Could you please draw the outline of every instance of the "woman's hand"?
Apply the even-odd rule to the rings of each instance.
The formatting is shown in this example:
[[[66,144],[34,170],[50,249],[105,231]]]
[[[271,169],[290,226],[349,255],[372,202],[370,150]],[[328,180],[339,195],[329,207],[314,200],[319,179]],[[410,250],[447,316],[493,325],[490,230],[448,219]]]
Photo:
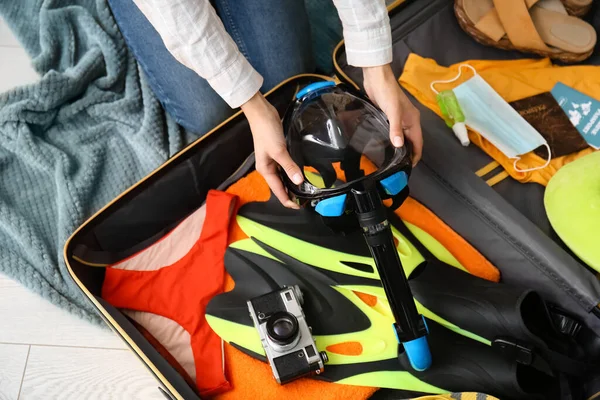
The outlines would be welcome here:
[[[390,140],[395,147],[399,147],[403,145],[405,136],[413,144],[413,166],[417,164],[421,157],[422,153],[423,141],[420,120],[420,114],[402,90],[397,81],[394,75],[390,63],[386,65],[374,67],[363,67],[364,86],[368,96],[386,115],[390,124]]]
[[[302,183],[303,176],[299,168],[291,158],[287,150],[283,133],[283,129],[278,112],[264,97],[259,91],[241,107],[249,122],[253,137],[256,163],[256,169],[264,178],[274,194],[285,207],[299,209],[298,205],[291,201],[278,173],[278,165],[282,167],[289,178],[296,184]],[[413,165],[416,165],[421,157],[423,142],[420,123],[420,116],[418,111],[403,92],[394,76],[390,65],[363,68],[365,90],[372,101],[379,106],[386,115],[390,123],[390,139],[395,147],[403,146],[405,136],[410,140],[413,146]]]
[[[264,178],[275,195],[285,207],[299,209],[298,205],[291,201],[278,173],[278,165],[282,167],[290,179],[297,184],[302,183],[303,177],[299,167],[294,163],[287,150],[284,138],[282,124],[277,110],[258,92],[247,102],[241,106],[249,122],[253,137],[254,144],[256,169]]]

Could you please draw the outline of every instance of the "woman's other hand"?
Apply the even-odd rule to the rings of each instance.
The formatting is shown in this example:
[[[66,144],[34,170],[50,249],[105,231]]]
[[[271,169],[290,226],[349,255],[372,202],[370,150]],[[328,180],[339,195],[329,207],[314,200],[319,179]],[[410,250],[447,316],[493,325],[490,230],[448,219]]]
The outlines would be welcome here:
[[[281,181],[278,171],[278,165],[282,167],[289,178],[296,184],[302,183],[303,177],[299,167],[294,163],[287,150],[281,120],[277,111],[264,97],[261,93],[257,92],[248,102],[244,103],[241,107],[249,122],[253,137],[255,153],[255,161],[256,169],[264,178],[275,195],[285,207],[299,209],[298,205],[290,200],[289,196]]]
[[[390,63],[385,65],[374,67],[363,67],[363,74],[365,91],[369,97],[386,115],[390,124],[390,140],[395,147],[399,147],[403,145],[405,137],[412,143],[413,151],[412,159],[414,167],[421,158],[423,145],[423,140],[420,122],[420,113],[404,93],[398,83],[394,75]]]

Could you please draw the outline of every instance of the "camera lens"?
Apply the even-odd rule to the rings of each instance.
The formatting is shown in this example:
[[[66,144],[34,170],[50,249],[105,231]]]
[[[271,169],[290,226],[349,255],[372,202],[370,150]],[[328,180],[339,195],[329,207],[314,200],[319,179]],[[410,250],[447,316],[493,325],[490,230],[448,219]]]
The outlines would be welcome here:
[[[275,334],[281,337],[285,337],[290,335],[292,333],[293,329],[293,325],[291,321],[287,319],[280,319],[276,321],[275,321],[273,325],[273,330]]]
[[[267,332],[270,338],[275,342],[284,345],[292,342],[298,333],[298,322],[294,315],[287,312],[277,312],[270,317],[266,325]]]

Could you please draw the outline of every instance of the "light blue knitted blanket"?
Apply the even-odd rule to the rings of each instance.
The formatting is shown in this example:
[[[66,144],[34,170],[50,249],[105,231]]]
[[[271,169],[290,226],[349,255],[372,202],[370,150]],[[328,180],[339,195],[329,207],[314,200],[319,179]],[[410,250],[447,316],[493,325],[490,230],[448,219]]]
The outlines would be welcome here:
[[[195,138],[179,128],[165,113],[151,91],[115,24],[106,0],[0,0],[0,13],[30,55],[34,67],[42,77],[39,82],[0,94],[0,271],[59,306],[96,324],[101,321],[69,276],[62,255],[64,243],[71,233],[93,213],[158,166]],[[341,27],[332,3],[319,0],[305,0],[310,17],[314,38],[316,59],[322,71],[331,68],[331,51],[341,37]]]
[[[62,254],[63,245],[71,233],[88,217],[134,183],[157,167],[192,139],[167,116],[152,93],[120,34],[105,0],[21,0],[15,1],[1,0],[0,13],[24,46],[41,78],[37,83],[0,94],[0,272],[13,278],[57,305],[93,322],[100,322],[91,305],[80,292],[67,273]]]

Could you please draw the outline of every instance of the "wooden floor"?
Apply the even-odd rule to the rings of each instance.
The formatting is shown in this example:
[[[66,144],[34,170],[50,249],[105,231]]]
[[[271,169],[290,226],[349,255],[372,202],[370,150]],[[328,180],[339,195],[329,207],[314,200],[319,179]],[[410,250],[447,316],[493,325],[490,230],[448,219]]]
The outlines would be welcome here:
[[[109,330],[94,326],[68,314],[4,276],[0,275],[0,400],[69,399],[164,399],[158,390],[158,385],[155,379],[131,351],[127,349],[122,341]]]
[[[133,399],[153,400],[166,398],[158,391],[158,383],[137,358],[111,330],[99,328],[70,315],[34,294],[15,282],[0,274],[0,400],[36,400]],[[37,75],[30,65],[29,58],[0,18],[0,93],[15,86],[35,82]]]

